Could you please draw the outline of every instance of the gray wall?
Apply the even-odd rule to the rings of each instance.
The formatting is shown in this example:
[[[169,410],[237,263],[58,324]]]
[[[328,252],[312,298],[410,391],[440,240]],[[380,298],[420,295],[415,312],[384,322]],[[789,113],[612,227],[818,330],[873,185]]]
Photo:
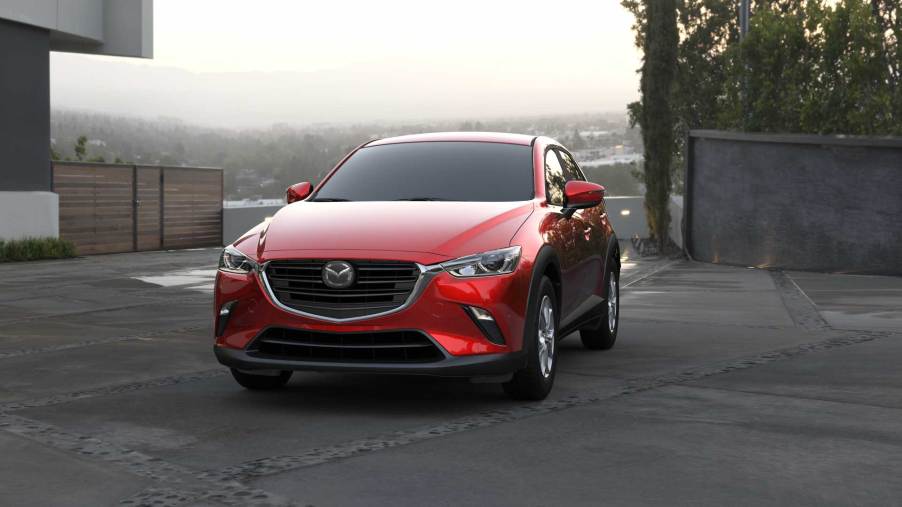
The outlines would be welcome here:
[[[619,240],[623,241],[631,239],[635,234],[642,238],[649,238],[649,232],[647,223],[643,196],[610,196],[605,199],[606,210],[612,225]],[[683,214],[683,196],[671,196],[670,212],[671,216],[670,237],[678,246],[682,248],[682,237],[681,226]],[[623,211],[629,211],[625,215]]]
[[[49,33],[45,30],[0,19],[0,190],[51,191],[51,174],[49,157],[50,137],[49,74]]]
[[[225,244],[230,244],[246,232],[261,222],[267,217],[273,216],[282,206],[251,206],[247,207],[223,208],[223,240]]]
[[[1,0],[0,5],[0,19],[13,21],[49,31],[51,50],[86,53],[151,58],[153,46],[153,0]]]
[[[832,136],[742,134],[711,131],[692,131],[688,142],[686,197],[686,249],[696,260],[737,265],[823,271],[894,274],[902,274],[902,138],[851,138]]]

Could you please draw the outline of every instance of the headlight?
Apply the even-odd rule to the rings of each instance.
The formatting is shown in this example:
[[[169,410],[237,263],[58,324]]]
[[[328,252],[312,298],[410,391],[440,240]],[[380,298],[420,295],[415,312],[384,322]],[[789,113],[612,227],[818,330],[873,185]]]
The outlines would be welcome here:
[[[515,269],[519,259],[521,250],[520,245],[464,257],[450,261],[441,264],[442,268],[457,277],[473,277],[494,275],[510,273]]]
[[[230,273],[245,274],[249,273],[256,269],[256,263],[250,259],[244,254],[232,246],[227,246],[222,253],[219,262],[219,270]]]

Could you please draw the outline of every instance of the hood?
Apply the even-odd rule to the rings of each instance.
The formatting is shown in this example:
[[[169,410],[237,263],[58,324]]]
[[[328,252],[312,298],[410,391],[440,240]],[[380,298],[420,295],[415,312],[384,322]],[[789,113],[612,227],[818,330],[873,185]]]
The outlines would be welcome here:
[[[287,251],[336,251],[347,250],[409,252],[425,253],[445,258],[451,258],[508,246],[512,237],[533,210],[533,202],[444,202],[440,201],[362,202],[313,202],[301,201],[284,207],[274,216],[265,233],[258,252],[265,258],[284,257]]]

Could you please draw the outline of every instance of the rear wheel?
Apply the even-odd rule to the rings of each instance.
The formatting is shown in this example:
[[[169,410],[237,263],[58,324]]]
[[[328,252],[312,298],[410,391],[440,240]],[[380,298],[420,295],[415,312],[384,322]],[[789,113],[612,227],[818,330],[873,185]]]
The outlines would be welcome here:
[[[616,265],[611,261],[605,274],[606,300],[598,326],[594,329],[580,329],[580,336],[584,347],[593,350],[607,350],[613,347],[616,341],[619,324],[619,275],[616,271]]]
[[[288,382],[292,375],[292,371],[281,371],[275,375],[265,375],[248,373],[232,368],[231,373],[238,384],[247,389],[256,390],[264,390],[281,388]]]
[[[558,322],[557,301],[552,282],[544,276],[540,282],[537,300],[529,311],[529,316],[524,334],[524,348],[527,354],[527,364],[525,368],[516,372],[511,380],[503,385],[504,390],[510,397],[520,400],[543,400],[552,389],[556,370],[556,333]]]

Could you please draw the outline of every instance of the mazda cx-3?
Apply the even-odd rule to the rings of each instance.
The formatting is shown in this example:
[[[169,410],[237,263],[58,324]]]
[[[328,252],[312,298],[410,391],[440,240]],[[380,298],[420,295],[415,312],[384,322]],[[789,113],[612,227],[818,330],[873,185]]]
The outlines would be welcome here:
[[[509,396],[520,399],[544,399],[552,387],[558,362],[558,340],[577,330],[587,349],[612,348],[618,332],[620,259],[618,243],[605,211],[603,186],[588,182],[570,152],[549,137],[482,133],[439,133],[405,136],[368,142],[349,153],[315,188],[307,182],[294,185],[287,190],[288,205],[223,250],[215,285],[215,352],[219,361],[230,368],[238,384],[253,389],[281,387],[295,370],[399,373],[462,377],[501,382]]]

